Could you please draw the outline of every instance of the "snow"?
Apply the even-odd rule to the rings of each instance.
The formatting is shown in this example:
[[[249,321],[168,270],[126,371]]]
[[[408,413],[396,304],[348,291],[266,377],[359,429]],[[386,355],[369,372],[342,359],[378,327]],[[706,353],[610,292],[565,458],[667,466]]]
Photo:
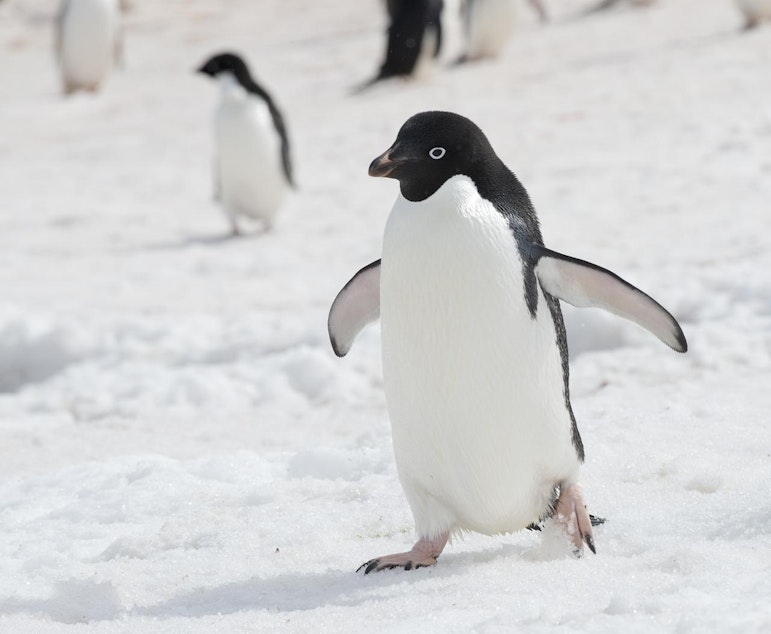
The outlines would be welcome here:
[[[51,52],[54,0],[5,0],[0,6],[0,566],[0,632],[125,632],[402,631],[761,632],[771,630],[771,283],[771,82],[771,29],[738,34],[743,19],[731,0],[662,0],[646,10],[627,6],[589,17],[576,17],[592,0],[551,0],[552,23],[543,27],[525,5],[520,28],[499,60],[453,69],[446,62],[424,81],[386,83],[354,97],[349,90],[376,71],[383,42],[384,16],[376,0],[261,0],[136,2],[126,18],[126,61],[100,94],[62,98]],[[366,177],[368,163],[390,144],[404,119],[423,109],[453,109],[477,121],[537,204],[548,247],[605,266],[652,294],[680,320],[691,349],[678,356],[639,328],[593,310],[565,310],[571,343],[572,398],[588,456],[582,479],[590,511],[609,520],[595,531],[598,555],[573,559],[554,530],[492,538],[472,535],[449,545],[435,568],[364,576],[353,572],[364,560],[412,545],[412,519],[396,475],[382,390],[378,327],[368,327],[345,359],[335,359],[326,336],[326,314],[337,291],[358,268],[379,257],[383,226],[397,190],[394,181]],[[241,49],[286,113],[300,188],[289,198],[271,234],[228,241],[226,219],[211,197],[211,124],[217,88],[193,71],[212,51]]]

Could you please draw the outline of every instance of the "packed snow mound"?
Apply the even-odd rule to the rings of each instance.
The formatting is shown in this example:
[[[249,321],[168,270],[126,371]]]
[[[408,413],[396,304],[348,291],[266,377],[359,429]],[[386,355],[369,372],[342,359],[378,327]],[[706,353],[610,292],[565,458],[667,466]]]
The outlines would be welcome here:
[[[87,357],[91,351],[77,331],[35,316],[21,316],[17,315],[0,323],[0,392],[14,392],[27,385],[41,382],[46,380]]]

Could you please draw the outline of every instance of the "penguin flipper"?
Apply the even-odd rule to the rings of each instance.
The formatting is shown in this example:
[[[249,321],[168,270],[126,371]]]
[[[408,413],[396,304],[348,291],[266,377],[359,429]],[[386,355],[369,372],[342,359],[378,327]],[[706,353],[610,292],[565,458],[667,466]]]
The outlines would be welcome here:
[[[330,309],[328,320],[328,331],[332,347],[337,357],[343,357],[348,353],[356,337],[365,326],[379,318],[380,312],[380,270],[381,260],[379,259],[358,271],[346,284],[337,295]]]
[[[555,252],[538,245],[533,246],[536,261],[535,273],[544,291],[576,307],[598,307],[636,323],[650,332],[675,351],[684,353],[687,349],[687,343],[681,327],[672,315],[650,296],[610,271],[591,263]]]

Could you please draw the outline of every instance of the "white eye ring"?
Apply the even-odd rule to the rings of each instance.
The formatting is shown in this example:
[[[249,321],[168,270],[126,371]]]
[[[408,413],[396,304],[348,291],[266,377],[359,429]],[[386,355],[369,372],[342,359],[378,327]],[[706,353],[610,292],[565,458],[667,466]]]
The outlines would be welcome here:
[[[442,158],[445,156],[446,152],[445,148],[441,147],[433,147],[429,152],[429,156],[433,159],[437,160]]]

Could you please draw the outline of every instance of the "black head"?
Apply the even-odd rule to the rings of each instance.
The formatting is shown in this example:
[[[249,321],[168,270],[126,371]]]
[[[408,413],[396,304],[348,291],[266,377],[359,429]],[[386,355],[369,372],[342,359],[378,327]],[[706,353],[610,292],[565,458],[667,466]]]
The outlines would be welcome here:
[[[250,77],[249,71],[247,65],[241,57],[235,54],[226,52],[212,56],[204,65],[197,69],[197,71],[214,77],[223,72],[230,72],[238,79],[242,81]]]
[[[431,111],[417,114],[408,119],[401,128],[393,145],[370,164],[369,175],[399,179],[402,196],[413,202],[426,199],[434,193],[452,176],[461,174],[469,177],[479,186],[485,181],[511,178],[513,176],[498,158],[481,129],[467,118],[451,112]]]

